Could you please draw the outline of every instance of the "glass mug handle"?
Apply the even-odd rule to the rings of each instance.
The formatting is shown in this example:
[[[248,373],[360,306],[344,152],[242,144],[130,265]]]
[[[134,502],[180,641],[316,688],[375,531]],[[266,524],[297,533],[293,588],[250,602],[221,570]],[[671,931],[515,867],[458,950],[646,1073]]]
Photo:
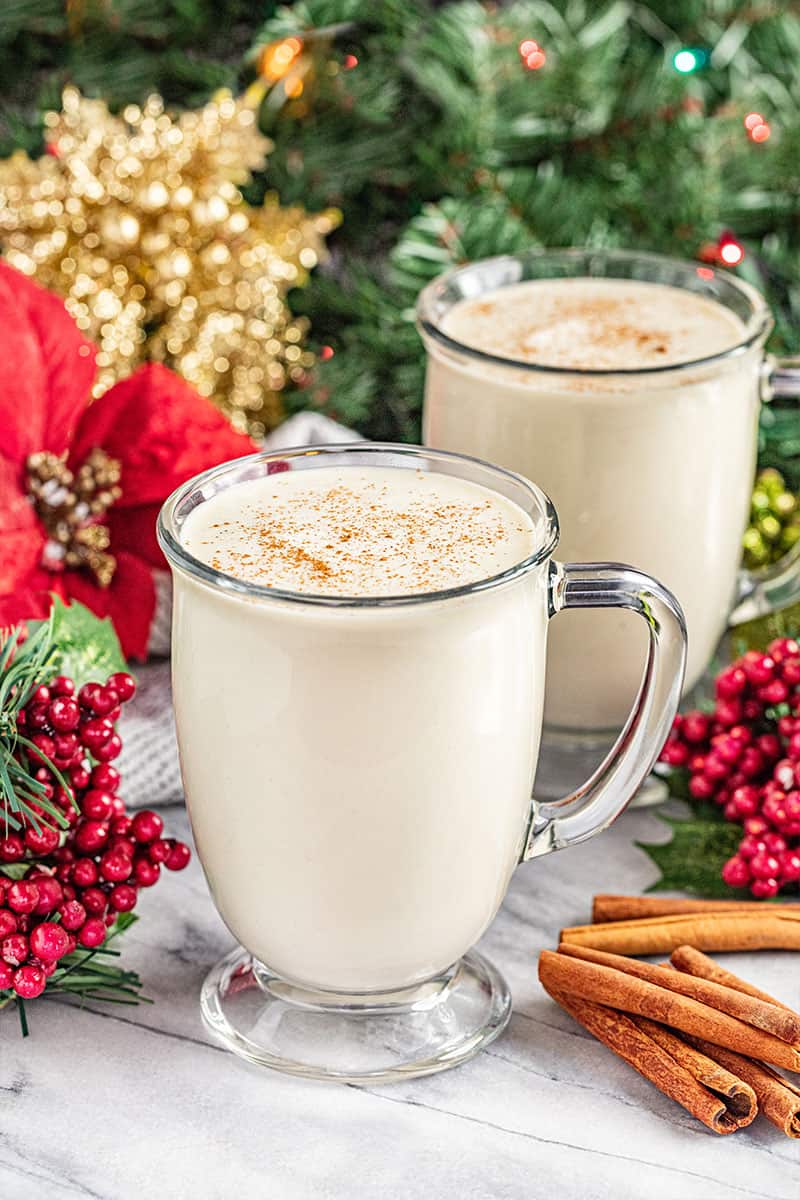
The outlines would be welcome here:
[[[609,754],[590,778],[574,792],[557,801],[539,805],[534,798],[529,828],[521,862],[584,841],[608,827],[621,813],[650,772],[670,730],[680,699],[686,661],[687,637],[683,613],[675,597],[653,578],[624,564],[552,563],[550,568],[549,591],[549,616],[554,616],[563,609],[620,607],[636,612],[648,625],[649,644],[642,682],[628,720]]]
[[[754,619],[768,615],[790,604],[800,598],[800,541],[772,567],[753,572],[742,570],[739,576],[739,586],[736,604],[729,618],[729,626],[735,626]],[[762,382],[762,399],[768,404],[771,399],[800,400],[800,357],[790,358],[770,358],[765,361]]]

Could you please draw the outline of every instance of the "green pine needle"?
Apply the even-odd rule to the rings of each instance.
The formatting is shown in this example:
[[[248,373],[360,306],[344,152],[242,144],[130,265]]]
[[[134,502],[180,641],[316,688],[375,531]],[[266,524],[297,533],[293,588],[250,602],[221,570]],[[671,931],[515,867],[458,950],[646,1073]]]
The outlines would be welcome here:
[[[132,1005],[153,1002],[141,994],[142,982],[137,972],[120,968],[102,960],[119,956],[119,951],[109,947],[108,942],[130,928],[138,918],[132,913],[124,913],[119,916],[104,945],[92,950],[78,950],[60,960],[57,969],[47,982],[44,998],[67,996],[86,1001]],[[25,1002],[10,990],[0,992],[0,1009],[11,1003],[16,1002],[23,1038],[29,1035],[29,1027]]]
[[[102,681],[114,672],[127,669],[117,636],[109,619],[101,620],[79,602],[66,605],[55,596],[48,619],[29,623],[25,640],[21,627],[0,632],[0,818],[6,834],[29,823],[39,833],[44,825],[64,829],[69,824],[63,813],[46,795],[46,785],[35,778],[36,763],[44,761],[60,787],[70,793],[69,784],[54,764],[43,758],[32,741],[18,729],[17,718],[38,685],[48,682],[59,672],[69,675],[78,687],[91,680]]]
[[[0,815],[5,836],[11,830],[18,830],[28,822],[39,832],[44,824],[64,828],[67,824],[65,816],[46,794],[45,784],[36,779],[31,756],[39,753],[32,741],[19,731],[17,722],[20,711],[25,707],[36,687],[52,678],[57,669],[58,651],[54,638],[54,614],[34,627],[23,642],[20,628],[0,632]],[[61,787],[68,791],[68,785],[59,771],[51,762],[46,763]],[[41,813],[48,819],[43,823]]]
[[[101,621],[80,604],[65,606],[56,599],[48,619],[28,625],[26,638],[21,628],[0,632],[0,829],[4,834],[31,825],[38,831],[45,825],[63,829],[68,823],[63,813],[46,795],[45,785],[35,778],[36,763],[44,761],[58,784],[69,793],[69,785],[55,765],[41,756],[34,743],[18,728],[18,716],[38,686],[48,683],[58,671],[69,674],[77,684],[93,679],[102,679],[126,666],[110,621]],[[66,995],[86,1000],[131,1004],[147,1001],[141,994],[142,983],[137,973],[107,962],[120,954],[107,943],[126,930],[138,919],[131,913],[120,913],[103,946],[93,949],[79,949],[60,960],[45,989],[45,997]],[[0,1009],[15,1001],[23,1036],[28,1036],[29,1028],[25,1002],[9,989],[0,992]],[[31,863],[27,861],[3,865],[1,873],[10,878],[23,878]]]
[[[119,957],[119,951],[110,947],[108,943],[131,927],[138,919],[134,913],[121,913],[102,947],[90,950],[78,950],[60,960],[58,968],[49,981],[46,992],[48,996],[67,995],[118,1003],[152,1003],[149,999],[141,995],[142,981],[136,971],[126,970],[103,961],[108,958]]]

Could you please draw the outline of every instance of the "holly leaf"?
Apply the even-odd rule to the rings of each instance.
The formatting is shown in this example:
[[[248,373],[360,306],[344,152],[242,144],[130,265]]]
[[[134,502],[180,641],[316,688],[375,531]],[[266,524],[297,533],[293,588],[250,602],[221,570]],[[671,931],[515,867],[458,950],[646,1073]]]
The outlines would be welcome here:
[[[725,884],[721,877],[722,866],[736,851],[742,836],[742,827],[726,821],[709,806],[699,806],[687,818],[673,818],[659,813],[659,818],[672,829],[672,837],[668,842],[660,844],[636,843],[653,861],[661,873],[660,878],[647,891],[675,890],[687,892],[707,898],[750,899],[747,889],[736,889]]]
[[[73,679],[77,688],[90,681],[104,682],[113,673],[126,670],[126,662],[110,618],[100,619],[86,607],[78,602],[65,605],[60,598],[54,596],[52,615],[52,636],[56,651],[55,668],[57,672],[67,675]]]
[[[16,863],[4,863],[0,871],[0,877],[4,877],[15,880],[20,880],[24,878],[30,868],[30,862],[25,861]]]

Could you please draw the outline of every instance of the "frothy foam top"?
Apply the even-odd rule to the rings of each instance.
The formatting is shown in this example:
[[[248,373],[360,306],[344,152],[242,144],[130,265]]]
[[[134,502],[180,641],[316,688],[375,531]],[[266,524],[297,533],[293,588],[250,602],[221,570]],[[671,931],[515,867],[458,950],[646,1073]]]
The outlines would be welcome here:
[[[393,596],[440,591],[496,576],[530,556],[542,538],[533,521],[517,504],[479,485],[441,474],[394,468],[352,466],[286,471],[232,486],[197,507],[187,518],[182,533],[183,546],[195,557],[228,575],[263,586],[312,595],[349,596]]]
[[[443,332],[465,345],[504,358],[550,366],[588,370],[640,369],[691,362],[732,348],[742,340],[746,327],[735,313],[713,300],[677,287],[640,281],[576,278],[526,281],[456,304],[443,321]]]

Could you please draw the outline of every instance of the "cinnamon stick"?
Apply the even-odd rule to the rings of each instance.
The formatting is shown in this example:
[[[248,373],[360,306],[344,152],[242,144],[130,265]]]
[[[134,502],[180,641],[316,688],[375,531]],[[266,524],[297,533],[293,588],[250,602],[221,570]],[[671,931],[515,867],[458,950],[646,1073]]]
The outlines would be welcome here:
[[[766,911],[762,901],[710,900],[603,894],[597,894],[593,900],[592,922],[597,923],[674,915],[732,911],[757,912],[764,916],[765,911],[776,912],[780,915],[787,913],[800,914],[800,904],[779,904]]]
[[[704,1087],[720,1096],[726,1106],[729,1116],[741,1127],[748,1125],[754,1120],[758,1112],[757,1098],[753,1087],[732,1069],[728,1069],[709,1055],[715,1054],[718,1048],[705,1043],[705,1052],[686,1042],[665,1027],[644,1017],[632,1017],[634,1024],[649,1036],[665,1050]]]
[[[679,970],[695,977],[710,980],[789,1011],[794,1011],[787,1005],[717,964],[713,959],[691,946],[679,946],[671,954],[671,964]]]
[[[759,1111],[789,1138],[800,1138],[800,1088],[763,1064],[754,1062],[732,1051],[692,1038],[692,1042],[702,1053],[711,1054],[725,1067],[746,1082],[754,1091],[758,1101]]]
[[[734,1132],[742,1122],[740,1117],[731,1114],[726,1104],[719,1096],[702,1085],[690,1072],[624,1013],[556,991],[551,991],[553,999],[600,1041],[631,1065],[637,1071],[716,1133],[725,1134]]]
[[[565,994],[637,1015],[648,1017],[674,1028],[734,1050],[748,1057],[754,1057],[794,1070],[800,1070],[800,1051],[777,1038],[706,1004],[605,965],[546,950],[541,952],[539,963],[539,977],[546,990]]]
[[[691,998],[747,1023],[757,1029],[762,1030],[800,1050],[800,1016],[789,1009],[750,995],[712,980],[646,963],[587,947],[568,945],[559,946],[559,952],[621,971],[644,981]]]
[[[653,955],[670,953],[680,945],[690,944],[702,950],[723,951],[770,949],[800,950],[800,913],[780,912],[766,911],[706,912],[644,918],[564,928],[559,936],[562,943],[585,945],[615,953],[630,955]]]

